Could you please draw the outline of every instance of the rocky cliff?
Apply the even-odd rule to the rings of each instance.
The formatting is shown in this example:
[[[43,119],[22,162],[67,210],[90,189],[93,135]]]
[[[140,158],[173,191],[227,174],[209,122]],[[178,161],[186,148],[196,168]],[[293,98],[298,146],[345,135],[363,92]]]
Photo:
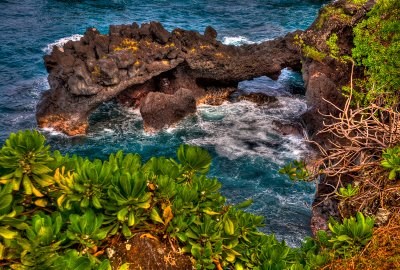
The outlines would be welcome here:
[[[306,88],[306,98],[310,109],[301,117],[311,139],[317,142],[325,149],[330,149],[330,134],[318,132],[324,128],[324,124],[330,124],[331,118],[326,115],[339,115],[336,106],[340,108],[344,106],[346,98],[342,90],[344,86],[349,86],[352,74],[354,80],[363,76],[363,72],[361,68],[353,65],[351,58],[351,51],[354,46],[353,41],[353,27],[366,17],[366,13],[371,9],[375,2],[374,0],[367,1],[363,4],[356,4],[348,0],[339,0],[327,5],[320,10],[318,17],[310,27],[296,38],[296,44],[301,48],[302,56],[302,70]],[[337,182],[335,177],[324,177],[317,186],[317,193],[313,205],[312,229],[314,233],[320,229],[327,229],[326,222],[330,216],[337,216],[338,201],[331,196],[327,200],[327,195],[333,192]]]

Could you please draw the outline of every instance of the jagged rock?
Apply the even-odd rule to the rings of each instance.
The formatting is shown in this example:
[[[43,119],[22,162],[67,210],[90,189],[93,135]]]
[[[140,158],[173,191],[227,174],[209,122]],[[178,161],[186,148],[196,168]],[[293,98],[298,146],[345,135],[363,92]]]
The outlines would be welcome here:
[[[171,34],[165,29],[164,28],[161,23],[157,22],[151,22],[150,25],[149,29],[155,40],[161,44],[166,44],[171,36]]]
[[[213,27],[209,26],[207,26],[204,32],[204,35],[207,39],[214,40],[217,38],[217,32]]]
[[[274,120],[272,122],[274,126],[273,125],[273,129],[283,135],[292,135],[300,137],[303,137],[304,133],[303,131],[303,127],[297,122],[286,122]]]
[[[118,97],[125,104],[139,105],[144,103],[137,99],[145,97],[144,93],[155,92],[162,92],[167,104],[175,104],[176,98],[175,93],[182,88],[189,89],[196,101],[219,92],[228,92],[237,88],[238,82],[265,75],[276,79],[283,68],[288,67],[299,70],[300,66],[300,55],[293,43],[295,32],[284,37],[258,44],[239,46],[227,46],[216,40],[217,33],[213,28],[207,27],[204,35],[191,31],[176,29],[170,33],[157,21],[139,26],[137,24],[110,26],[109,35],[102,35],[94,28],[87,29],[83,38],[79,41],[70,41],[61,48],[55,47],[50,55],[44,57],[46,67],[49,73],[48,79],[51,89],[44,94],[37,108],[37,120],[40,127],[51,127],[68,134],[84,134],[88,123],[88,117],[100,104]],[[159,117],[147,122],[146,126],[159,129],[171,124],[170,119],[176,121],[182,117],[183,113],[178,117]],[[146,90],[131,96],[132,90],[150,81]],[[149,115],[155,115],[160,111],[153,106],[154,112],[150,112],[148,107],[143,110]],[[52,123],[56,119],[64,120],[63,124]],[[192,112],[192,106],[180,112]],[[132,102],[126,99],[132,96]],[[160,121],[156,125],[153,121]],[[124,90],[130,93],[123,94]]]
[[[242,95],[237,99],[241,100],[245,100],[250,101],[257,104],[258,105],[263,105],[273,103],[278,101],[278,99],[274,96],[270,96],[263,93],[249,93],[251,94]]]
[[[134,64],[136,59],[132,51],[118,51],[112,56],[116,63],[118,69],[126,69],[133,65]]]
[[[234,93],[237,89],[234,87],[228,88],[230,87],[225,87],[221,89],[216,88],[211,90],[209,87],[209,91],[212,94],[208,94],[197,100],[197,104],[205,104],[209,105],[218,106],[222,104],[230,97],[232,93]]]
[[[169,126],[180,120],[187,115],[196,111],[196,101],[190,90],[182,88],[177,91],[172,95],[159,92],[149,92],[141,103],[140,112],[143,118],[143,123],[145,131],[150,132],[158,131],[165,126]]]
[[[106,86],[114,85],[119,83],[120,81],[117,64],[116,63],[114,59],[108,58],[104,58],[106,59],[101,59],[98,61],[99,71],[100,69],[100,74],[101,80],[100,78],[100,83]]]
[[[71,93],[75,95],[88,96],[93,95],[97,93],[99,89],[94,87],[90,87],[92,81],[90,75],[83,62],[82,61],[77,63],[74,67],[74,73],[68,80],[68,84],[70,92]]]

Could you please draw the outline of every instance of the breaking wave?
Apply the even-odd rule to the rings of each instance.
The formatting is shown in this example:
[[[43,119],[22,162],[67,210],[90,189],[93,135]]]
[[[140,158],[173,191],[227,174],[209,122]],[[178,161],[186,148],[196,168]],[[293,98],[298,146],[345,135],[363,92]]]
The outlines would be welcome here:
[[[41,50],[47,54],[51,53],[52,50],[54,46],[61,47],[67,43],[67,42],[71,40],[73,41],[77,41],[79,40],[84,36],[79,34],[75,34],[68,37],[66,37],[59,39],[54,42],[49,44]]]

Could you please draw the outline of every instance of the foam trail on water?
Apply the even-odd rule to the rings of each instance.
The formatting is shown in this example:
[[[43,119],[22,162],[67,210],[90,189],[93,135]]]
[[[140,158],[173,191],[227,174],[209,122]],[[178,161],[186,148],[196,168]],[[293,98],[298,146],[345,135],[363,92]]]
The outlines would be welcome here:
[[[67,42],[71,40],[72,41],[77,41],[79,40],[84,36],[79,34],[75,34],[67,37],[64,37],[55,41],[55,42],[48,44],[45,48],[41,48],[43,49],[41,50],[47,54],[51,53],[52,50],[54,46],[61,47],[67,43]]]

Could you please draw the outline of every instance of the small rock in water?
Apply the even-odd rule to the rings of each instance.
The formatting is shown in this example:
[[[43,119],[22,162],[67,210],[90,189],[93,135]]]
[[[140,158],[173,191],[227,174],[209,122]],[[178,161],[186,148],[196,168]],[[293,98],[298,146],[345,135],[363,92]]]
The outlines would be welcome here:
[[[274,96],[270,96],[263,93],[250,93],[252,94],[243,95],[238,98],[240,100],[244,100],[253,102],[257,104],[257,105],[261,105],[270,104],[278,101],[278,99]]]

